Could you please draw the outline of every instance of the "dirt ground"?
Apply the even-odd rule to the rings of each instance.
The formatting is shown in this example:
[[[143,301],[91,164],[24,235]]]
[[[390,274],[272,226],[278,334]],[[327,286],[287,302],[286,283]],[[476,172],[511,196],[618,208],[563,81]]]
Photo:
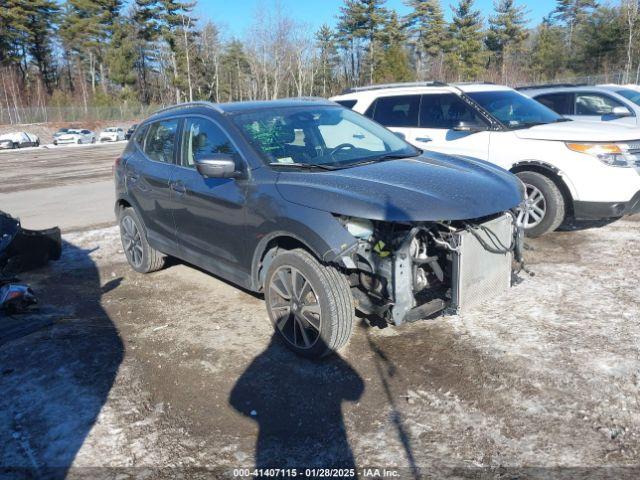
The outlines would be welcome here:
[[[640,219],[636,217],[598,229],[558,233],[528,243],[527,258],[535,274],[500,298],[489,300],[472,313],[382,329],[360,322],[347,349],[326,361],[312,362],[295,357],[273,337],[262,299],[176,260],[162,271],[147,276],[135,273],[125,264],[116,227],[66,234],[63,259],[48,267],[22,276],[37,291],[42,303],[33,314],[0,319],[0,470],[8,478],[160,478],[231,477],[234,469],[276,464],[281,467],[355,467],[358,475],[365,478],[368,468],[388,468],[400,478],[635,478],[640,474]]]

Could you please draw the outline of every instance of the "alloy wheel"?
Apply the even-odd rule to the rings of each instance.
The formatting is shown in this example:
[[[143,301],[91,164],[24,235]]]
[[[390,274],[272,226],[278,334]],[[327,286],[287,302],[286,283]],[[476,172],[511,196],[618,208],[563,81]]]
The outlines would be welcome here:
[[[287,342],[300,349],[310,349],[316,344],[320,336],[321,322],[321,309],[318,297],[308,279],[296,268],[284,265],[278,268],[274,273],[271,279],[267,294],[272,320],[278,330]]]
[[[517,221],[526,229],[530,229],[540,224],[545,217],[547,208],[545,197],[539,189],[533,185],[525,184],[526,190],[526,195],[522,207],[518,209]]]
[[[134,220],[129,216],[124,216],[121,222],[122,228],[122,242],[127,257],[131,264],[139,268],[142,264],[143,258],[143,247],[140,232]]]

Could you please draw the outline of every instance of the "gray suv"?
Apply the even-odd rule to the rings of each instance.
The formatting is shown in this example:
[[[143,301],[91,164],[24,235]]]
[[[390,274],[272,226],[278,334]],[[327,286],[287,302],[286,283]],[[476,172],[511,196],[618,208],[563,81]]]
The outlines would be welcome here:
[[[351,334],[355,309],[396,325],[448,311],[457,311],[509,288],[512,277],[512,258],[518,255],[521,237],[512,212],[523,200],[523,186],[515,176],[486,162],[420,151],[373,121],[331,102],[313,99],[220,104],[192,103],[163,110],[140,123],[115,167],[116,209],[125,256],[134,270],[145,273],[160,269],[167,255],[178,257],[253,292],[262,292],[275,330],[291,349],[306,357],[320,357],[345,345]]]
[[[522,93],[534,99],[567,118],[576,120],[617,123],[633,126],[640,126],[640,91],[618,85],[585,86],[565,84],[561,85],[544,85],[524,87],[518,89]]]

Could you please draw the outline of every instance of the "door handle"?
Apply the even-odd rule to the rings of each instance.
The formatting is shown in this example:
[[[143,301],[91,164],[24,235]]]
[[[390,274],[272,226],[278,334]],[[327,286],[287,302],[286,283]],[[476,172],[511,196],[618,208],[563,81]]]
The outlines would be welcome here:
[[[128,173],[127,175],[127,179],[132,183],[134,183],[138,181],[139,180],[139,176],[136,174],[132,173]]]
[[[183,183],[181,182],[171,182],[170,185],[170,189],[174,191],[175,193],[179,195],[183,195],[186,193],[186,189]]]
[[[425,137],[418,137],[414,140],[421,142],[425,142],[425,143],[433,141],[432,140],[432,138],[427,136],[423,136]]]

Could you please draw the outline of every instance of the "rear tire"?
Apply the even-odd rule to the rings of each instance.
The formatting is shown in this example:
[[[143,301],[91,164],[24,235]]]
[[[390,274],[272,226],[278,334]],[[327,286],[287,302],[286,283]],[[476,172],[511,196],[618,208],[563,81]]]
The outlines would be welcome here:
[[[296,249],[278,255],[270,265],[266,275],[264,292],[268,313],[277,334],[292,351],[307,358],[319,358],[341,349],[347,344],[352,332],[355,307],[349,284],[343,274],[331,266],[322,264],[306,250]]]
[[[516,174],[525,185],[527,189],[527,198],[525,202],[529,201],[529,207],[531,215],[540,215],[539,211],[542,208],[544,212],[541,219],[537,220],[532,217],[528,217],[530,222],[528,228],[525,222],[525,235],[529,237],[537,237],[556,230],[561,225],[565,218],[566,207],[564,198],[560,190],[553,180],[542,174],[530,171],[516,172]],[[538,203],[534,203],[537,199]]]
[[[146,232],[142,222],[133,208],[127,207],[120,212],[119,219],[122,246],[129,265],[136,271],[140,273],[150,273],[161,269],[164,265],[166,256],[149,245],[146,236]]]

